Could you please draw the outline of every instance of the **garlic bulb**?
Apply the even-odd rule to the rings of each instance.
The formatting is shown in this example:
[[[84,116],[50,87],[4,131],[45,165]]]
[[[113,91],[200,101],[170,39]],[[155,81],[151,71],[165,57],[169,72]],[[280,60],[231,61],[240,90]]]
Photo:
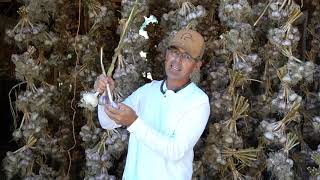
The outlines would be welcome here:
[[[79,101],[82,102],[78,105],[81,107],[83,107],[93,111],[94,109],[98,104],[98,98],[99,92],[94,92],[96,93],[91,92],[87,92],[82,95],[82,99]]]

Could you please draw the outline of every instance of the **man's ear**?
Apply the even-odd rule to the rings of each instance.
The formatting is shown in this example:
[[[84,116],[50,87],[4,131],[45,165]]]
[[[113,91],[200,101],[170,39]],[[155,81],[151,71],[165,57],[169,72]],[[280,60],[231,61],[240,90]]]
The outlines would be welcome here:
[[[197,61],[194,69],[196,70],[200,70],[200,69],[202,65],[202,61]]]

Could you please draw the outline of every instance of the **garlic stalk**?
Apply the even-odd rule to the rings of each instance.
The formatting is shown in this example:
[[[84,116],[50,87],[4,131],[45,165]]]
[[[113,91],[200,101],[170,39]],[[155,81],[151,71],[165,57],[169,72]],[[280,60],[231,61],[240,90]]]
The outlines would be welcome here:
[[[105,92],[100,96],[99,97],[99,92],[87,92],[85,93],[84,93],[81,100],[79,101],[82,102],[78,105],[81,107],[84,107],[90,110],[94,110],[94,109],[98,104],[103,105],[106,103],[106,92]],[[107,82],[107,90],[108,98],[112,106],[116,107],[116,105],[112,99],[112,97],[109,85]],[[100,53],[100,61],[103,74],[106,75],[106,74],[102,61],[103,53],[103,49],[101,46]]]
[[[100,52],[100,63],[102,71],[105,76],[107,76],[106,72],[104,68],[102,58],[103,60],[103,47],[101,47]],[[112,105],[115,104],[112,98],[111,92],[110,90],[109,83],[107,83],[107,92],[109,100]],[[102,97],[106,95],[106,93],[105,91],[102,95]]]

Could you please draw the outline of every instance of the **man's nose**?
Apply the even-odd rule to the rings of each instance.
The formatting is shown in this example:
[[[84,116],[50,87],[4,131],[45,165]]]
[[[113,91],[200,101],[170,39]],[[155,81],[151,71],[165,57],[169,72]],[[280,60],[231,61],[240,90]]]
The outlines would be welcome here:
[[[179,54],[175,59],[176,61],[181,62],[182,62],[182,54]]]

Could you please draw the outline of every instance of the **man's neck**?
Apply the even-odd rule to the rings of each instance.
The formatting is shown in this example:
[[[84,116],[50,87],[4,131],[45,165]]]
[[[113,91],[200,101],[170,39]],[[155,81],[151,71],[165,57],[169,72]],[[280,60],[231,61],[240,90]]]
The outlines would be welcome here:
[[[183,81],[179,80],[180,81],[174,80],[166,79],[166,85],[168,90],[175,90],[183,88],[184,86],[190,82],[190,80],[188,79]]]

